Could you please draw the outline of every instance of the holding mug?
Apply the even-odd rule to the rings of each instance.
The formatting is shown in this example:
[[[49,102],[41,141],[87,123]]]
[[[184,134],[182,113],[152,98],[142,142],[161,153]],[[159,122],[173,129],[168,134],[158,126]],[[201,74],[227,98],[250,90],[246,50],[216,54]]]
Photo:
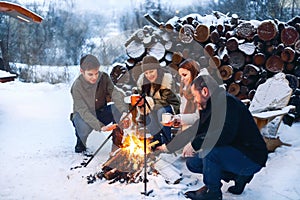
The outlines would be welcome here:
[[[166,124],[171,122],[173,118],[173,115],[170,113],[163,113],[162,116],[162,123],[165,123]]]
[[[136,104],[141,97],[139,94],[132,94],[130,98],[131,98],[131,104],[132,106],[136,105]]]

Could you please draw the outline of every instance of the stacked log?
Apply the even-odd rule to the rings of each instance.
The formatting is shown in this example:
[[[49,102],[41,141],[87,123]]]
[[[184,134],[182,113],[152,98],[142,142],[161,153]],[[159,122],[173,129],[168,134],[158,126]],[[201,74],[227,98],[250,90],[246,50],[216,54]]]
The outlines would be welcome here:
[[[127,54],[129,58],[125,62],[130,78],[123,79],[121,83],[127,83],[134,84],[137,78],[140,73],[137,69],[130,72],[135,66],[139,66],[142,59],[145,55],[153,55],[160,61],[163,68],[176,72],[179,64],[187,58],[191,58],[199,62],[201,68],[206,68],[209,72],[223,80],[229,92],[241,99],[252,98],[258,85],[262,84],[266,79],[279,72],[287,73],[290,84],[294,91],[299,90],[300,68],[300,41],[299,37],[300,31],[300,17],[295,17],[287,22],[283,22],[276,20],[263,20],[265,21],[251,20],[247,21],[241,19],[235,14],[228,16],[218,12],[214,12],[210,15],[202,16],[198,14],[191,14],[181,18],[175,16],[165,23],[158,22],[148,15],[144,16],[155,26],[146,26],[141,29],[136,31],[128,40],[125,45]],[[177,74],[173,72],[175,80],[179,80]]]

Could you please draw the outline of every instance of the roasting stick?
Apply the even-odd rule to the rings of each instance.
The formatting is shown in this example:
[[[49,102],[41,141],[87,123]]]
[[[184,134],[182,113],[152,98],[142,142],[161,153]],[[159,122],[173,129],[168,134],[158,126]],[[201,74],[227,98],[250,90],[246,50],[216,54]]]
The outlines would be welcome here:
[[[113,135],[114,132],[112,131],[110,134],[104,141],[100,146],[90,158],[84,166],[85,167],[87,166],[96,155],[103,147],[109,140]],[[123,119],[127,118],[140,102],[142,99],[141,97],[130,110],[123,118]],[[121,120],[120,122],[115,125],[118,126],[122,127],[123,122]]]

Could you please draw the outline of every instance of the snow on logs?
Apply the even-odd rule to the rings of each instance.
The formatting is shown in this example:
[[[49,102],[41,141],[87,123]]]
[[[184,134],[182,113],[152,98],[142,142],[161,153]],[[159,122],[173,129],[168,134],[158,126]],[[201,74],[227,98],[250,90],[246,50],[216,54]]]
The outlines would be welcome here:
[[[141,70],[130,70],[139,67],[142,58],[146,55],[153,55],[160,61],[163,68],[176,70],[181,62],[188,58],[192,58],[199,62],[201,68],[207,68],[210,73],[217,74],[226,84],[227,90],[241,99],[247,98],[251,98],[258,85],[262,83],[269,77],[279,72],[283,72],[289,74],[289,78],[294,80],[294,88],[299,88],[300,70],[300,41],[299,37],[300,29],[300,20],[299,16],[292,19],[287,22],[283,22],[276,20],[263,20],[265,21],[251,20],[248,21],[240,19],[236,14],[230,16],[214,11],[212,14],[203,16],[196,14],[191,14],[181,18],[175,16],[165,23],[159,22],[148,15],[144,17],[152,24],[143,27],[132,34],[125,44],[126,51],[128,58],[124,63],[128,70],[113,70],[112,76],[114,83],[123,82],[120,84],[134,84]],[[116,74],[116,71],[120,73],[128,72],[132,78],[121,79],[120,74]],[[174,79],[179,80],[177,76],[174,72]]]

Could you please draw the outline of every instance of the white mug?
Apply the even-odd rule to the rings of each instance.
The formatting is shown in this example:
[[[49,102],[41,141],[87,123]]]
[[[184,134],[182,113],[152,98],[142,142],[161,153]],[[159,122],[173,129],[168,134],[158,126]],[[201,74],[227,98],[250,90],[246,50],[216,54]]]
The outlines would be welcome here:
[[[162,116],[162,123],[170,123],[168,122],[172,121],[173,115],[169,113],[163,113]]]

